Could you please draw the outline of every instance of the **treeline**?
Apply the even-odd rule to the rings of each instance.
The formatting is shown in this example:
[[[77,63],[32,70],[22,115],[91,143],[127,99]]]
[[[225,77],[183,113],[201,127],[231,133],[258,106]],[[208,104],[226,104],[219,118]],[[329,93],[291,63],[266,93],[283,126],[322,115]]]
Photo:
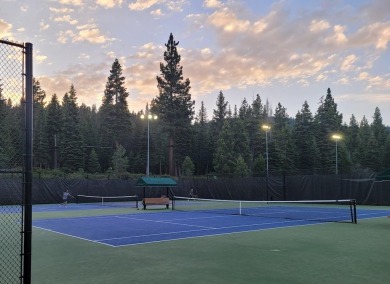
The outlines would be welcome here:
[[[390,131],[383,123],[379,107],[374,110],[372,124],[364,117],[359,123],[352,114],[348,124],[343,123],[343,116],[338,110],[330,89],[320,99],[318,108],[313,115],[307,102],[303,102],[302,109],[293,117],[288,117],[286,108],[280,103],[273,109],[257,95],[251,103],[244,99],[240,105],[232,108],[220,91],[210,118],[202,101],[198,113],[193,112],[195,102],[191,100],[189,79],[184,79],[176,42],[171,33],[164,54],[164,63],[160,63],[161,76],[157,76],[158,94],[144,109],[136,113],[130,112],[127,100],[129,94],[124,86],[125,82],[120,63],[115,60],[108,76],[100,108],[77,104],[77,90],[73,84],[61,99],[54,93],[46,103],[46,94],[38,80],[34,80],[34,138],[33,142],[34,164],[35,169],[58,169],[67,173],[77,172],[100,173],[112,172],[119,176],[125,173],[146,173],[148,142],[149,146],[150,173],[158,175],[181,175],[232,174],[241,176],[262,175],[268,166],[270,171],[278,171],[322,173],[336,173],[346,173],[359,170],[378,172],[390,167]],[[21,152],[21,144],[13,143],[20,134],[16,129],[22,128],[22,103],[18,105],[3,99],[0,89],[0,169],[13,168],[12,155]],[[157,120],[147,119],[150,114],[157,115]],[[337,133],[342,139],[331,139]],[[264,129],[266,123],[270,128]]]

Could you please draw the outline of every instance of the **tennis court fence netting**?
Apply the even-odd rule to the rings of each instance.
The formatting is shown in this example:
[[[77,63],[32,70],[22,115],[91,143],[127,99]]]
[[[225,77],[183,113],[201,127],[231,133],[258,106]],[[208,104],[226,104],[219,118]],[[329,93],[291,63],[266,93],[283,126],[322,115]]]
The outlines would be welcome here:
[[[290,201],[251,201],[229,200],[204,199],[198,198],[191,198],[174,196],[172,200],[172,209],[179,211],[192,211],[217,214],[252,216],[267,218],[274,218],[296,220],[302,220],[318,222],[346,222],[357,223],[356,200],[352,199],[332,200],[312,200]]]

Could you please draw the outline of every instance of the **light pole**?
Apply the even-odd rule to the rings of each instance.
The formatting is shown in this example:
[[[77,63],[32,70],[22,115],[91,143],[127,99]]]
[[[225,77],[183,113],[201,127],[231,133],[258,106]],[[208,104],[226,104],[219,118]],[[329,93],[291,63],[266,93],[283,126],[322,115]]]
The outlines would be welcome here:
[[[153,114],[149,112],[148,106],[147,106],[145,115],[143,114],[141,115],[141,119],[147,119],[147,157],[146,172],[146,176],[149,176],[149,169],[150,151],[150,132],[149,121],[153,119],[154,120],[158,118],[157,115],[153,115]]]
[[[269,156],[268,145],[268,133],[271,128],[271,126],[264,124],[263,126],[262,124],[262,129],[265,131],[266,135],[266,198],[268,202],[269,191],[268,186],[269,180],[268,182],[269,174],[269,161],[268,154]]]
[[[335,140],[335,148],[336,154],[335,152],[336,164],[336,174],[338,174],[338,141],[342,138],[340,134],[333,134],[332,137],[333,140]]]

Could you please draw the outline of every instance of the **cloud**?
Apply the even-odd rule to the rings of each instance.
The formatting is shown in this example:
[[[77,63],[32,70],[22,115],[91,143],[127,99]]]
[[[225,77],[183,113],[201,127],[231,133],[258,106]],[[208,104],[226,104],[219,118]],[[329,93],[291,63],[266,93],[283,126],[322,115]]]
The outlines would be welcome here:
[[[160,17],[164,15],[161,10],[162,9],[157,9],[153,11],[151,11],[151,15],[158,17]]]
[[[65,7],[60,8],[56,8],[50,7],[49,10],[54,13],[62,13],[67,14],[65,13],[70,13],[74,12],[74,9]]]
[[[207,8],[219,8],[223,6],[224,5],[220,2],[222,1],[216,0],[204,0],[204,4],[203,5]]]
[[[166,5],[169,10],[172,11],[177,12],[181,12],[183,11],[183,7],[187,4],[187,0],[172,0],[170,1],[166,1]]]
[[[96,2],[97,4],[106,8],[112,8],[116,6],[121,6],[123,2],[123,0],[97,0]]]
[[[166,0],[136,0],[136,1],[129,4],[128,6],[130,10],[142,11],[147,9],[157,4],[166,2],[164,1]]]
[[[64,15],[61,17],[57,17],[53,19],[53,21],[58,22],[64,22],[68,23],[72,25],[76,25],[78,22],[77,20],[73,19],[72,18],[70,15]]]
[[[129,4],[128,7],[131,10],[137,11],[141,11],[146,10],[154,6],[159,5],[165,5],[165,6],[168,10],[176,12],[180,12],[183,11],[183,6],[187,4],[187,0],[170,0],[172,1],[166,0],[136,0],[136,1]]]
[[[239,32],[243,32],[247,30],[250,22],[247,20],[240,20],[232,11],[227,8],[224,8],[224,9],[214,12],[209,18],[210,23],[215,27],[225,32],[231,32],[235,33]]]
[[[28,10],[28,6],[26,5],[22,5],[21,4],[20,9],[22,12],[27,12]]]
[[[348,42],[348,40],[344,32],[345,32],[346,26],[336,25],[333,27],[333,34],[324,40],[324,41],[326,44],[335,45],[340,45],[344,44]]]
[[[387,45],[390,40],[390,21],[381,23],[378,22],[371,24],[366,25],[362,27],[355,33],[351,35],[350,40],[353,45],[358,46],[371,45],[375,46],[375,48],[383,50],[387,49]]]
[[[349,55],[348,55],[342,63],[341,66],[341,70],[344,71],[349,71],[353,69],[355,69],[354,68],[353,64],[356,62],[357,58],[357,56],[353,54]]]
[[[105,43],[108,39],[103,35],[101,35],[101,33],[99,29],[97,28],[93,28],[89,29],[81,29],[76,36],[73,37],[73,41],[85,41],[96,44]]]
[[[42,55],[35,53],[34,56],[34,61],[39,64],[45,61],[46,61],[47,57],[48,56]]]
[[[11,34],[12,24],[7,23],[5,20],[1,19],[0,20],[0,38],[12,38],[12,32]]]
[[[50,25],[45,23],[44,20],[41,20],[40,25],[40,31],[47,30],[50,26]]]
[[[310,25],[309,30],[312,32],[320,32],[326,30],[330,28],[330,25],[328,21],[324,20],[312,20]]]
[[[104,93],[105,83],[109,74],[110,67],[106,64],[78,64],[67,67],[68,68],[57,74],[43,75],[37,77],[42,87],[46,92],[48,101],[55,92],[60,100],[61,101],[64,94],[69,91],[71,83],[75,86],[79,106],[83,103],[90,106],[94,104],[96,105],[100,105]]]
[[[90,55],[88,54],[83,53],[79,55],[78,58],[81,59],[86,60],[90,59]]]
[[[366,83],[366,89],[370,89],[375,88],[379,90],[389,90],[390,88],[390,74],[386,74],[382,76],[378,76],[372,75],[367,72],[362,72],[358,74],[357,81],[361,81],[365,83]]]
[[[83,0],[59,0],[59,3],[68,5],[81,6],[83,5]]]
[[[99,28],[97,28],[95,24],[87,24],[85,25],[77,26],[77,31],[68,30],[59,32],[57,40],[61,43],[65,44],[66,43],[70,40],[73,42],[88,42],[94,44],[100,44],[108,42],[115,40],[116,39],[106,37],[106,36],[101,34],[101,32]]]
[[[74,35],[73,31],[69,30],[65,30],[67,31],[60,31],[57,38],[57,41],[63,44],[67,43],[69,38],[73,38],[74,36]]]

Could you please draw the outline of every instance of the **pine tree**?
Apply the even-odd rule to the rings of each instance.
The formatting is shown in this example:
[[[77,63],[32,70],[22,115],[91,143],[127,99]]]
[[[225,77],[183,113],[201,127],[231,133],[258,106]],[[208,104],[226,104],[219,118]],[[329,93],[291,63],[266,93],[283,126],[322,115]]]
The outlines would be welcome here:
[[[390,168],[390,135],[388,135],[386,140],[384,149],[383,154],[383,169],[387,169]]]
[[[258,93],[256,97],[252,103],[251,110],[251,116],[247,120],[247,130],[249,137],[249,145],[252,157],[257,157],[263,153],[263,134],[260,127],[264,124],[265,120],[264,111],[261,99]],[[251,167],[254,167],[253,161]]]
[[[131,117],[128,109],[127,98],[129,95],[124,85],[125,83],[125,79],[122,75],[122,68],[117,58],[115,59],[112,65],[109,77],[108,77],[101,106],[99,110],[99,114],[100,126],[99,130],[100,142],[100,150],[101,164],[104,171],[110,167],[111,163],[110,158],[113,154],[116,143],[122,144],[125,148],[129,148],[129,138],[131,135]]]
[[[354,164],[358,161],[358,157],[359,153],[358,154],[359,148],[358,140],[359,130],[359,125],[354,115],[352,115],[350,119],[349,125],[346,132],[345,142],[347,150],[349,154],[351,162]]]
[[[331,140],[332,133],[339,132],[342,122],[342,114],[339,114],[337,108],[337,104],[335,103],[331,93],[331,91],[328,87],[327,92],[325,99],[321,98],[319,107],[315,116],[314,123],[315,121],[315,136],[317,145],[319,149],[320,157],[319,156],[322,170],[329,172],[333,172],[335,162],[334,149],[334,141]]]
[[[358,159],[361,168],[366,169],[370,169],[374,171],[377,166],[379,162],[378,154],[378,145],[376,144],[376,140],[374,136],[371,128],[365,116],[360,123],[358,136],[359,148],[358,154]]]
[[[296,157],[296,168],[303,170],[313,170],[319,167],[318,154],[318,150],[315,141],[313,125],[313,117],[308,104],[307,101],[305,101],[300,111],[296,114],[295,119],[293,130],[293,140]]]
[[[71,85],[69,93],[66,93],[63,98],[62,108],[63,122],[61,136],[60,134],[61,158],[62,168],[67,172],[74,172],[80,169],[84,169],[85,165],[84,160],[85,157],[83,147],[84,145],[83,138],[81,135],[79,117],[79,110],[77,104],[77,100],[76,91],[73,85]]]
[[[389,136],[388,132],[383,124],[383,122],[380,110],[377,106],[376,108],[373,117],[373,121],[371,125],[371,126],[373,133],[374,136],[377,141],[378,145],[381,147],[385,144],[388,134]]]
[[[183,174],[186,176],[192,176],[194,174],[195,166],[192,161],[190,157],[188,156],[186,156],[183,162],[182,166]]]
[[[248,176],[249,172],[248,166],[244,159],[241,155],[239,155],[236,160],[235,165],[234,173],[239,176],[243,177]]]
[[[224,174],[226,173],[230,173],[234,172],[236,160],[236,156],[234,156],[234,134],[231,127],[229,120],[226,120],[220,133],[218,138],[218,142],[213,161],[213,165],[216,172]]]
[[[95,173],[99,173],[101,172],[101,168],[99,162],[98,156],[95,150],[96,149],[92,149],[88,157],[87,161],[87,172],[90,173],[94,174]]]
[[[252,171],[252,173],[254,176],[258,176],[263,175],[266,169],[264,156],[260,155],[258,157],[254,159]]]
[[[20,105],[13,106],[12,101],[10,98],[7,101],[5,98],[0,100],[0,168],[5,169],[17,169],[21,170],[23,163],[23,156],[19,153],[23,153],[24,146],[23,144],[24,132],[23,134],[24,124],[24,115],[23,100]],[[2,90],[0,86],[0,95],[1,95]]]
[[[284,170],[291,169],[295,168],[294,163],[295,159],[294,155],[295,153],[294,146],[292,142],[292,137],[290,128],[288,123],[289,119],[285,108],[279,102],[275,111],[273,130],[273,142],[271,145],[273,149],[273,159],[271,159],[272,165],[274,169],[279,171]]]
[[[376,165],[376,170],[379,171],[383,170],[385,145],[388,136],[389,136],[388,132],[383,124],[380,110],[377,106],[376,108],[373,117],[373,121],[371,125],[372,132],[374,137],[376,141],[375,142],[378,148],[377,147],[378,157],[378,165]]]
[[[231,142],[233,145],[233,147],[231,155],[237,158],[239,155],[243,159],[247,166],[251,165],[252,161],[252,157],[249,144],[249,136],[247,131],[245,127],[245,121],[239,118],[234,118],[230,123],[233,135]]]
[[[157,76],[159,95],[152,101],[151,108],[152,112],[158,114],[164,124],[164,131],[168,133],[169,141],[168,149],[169,153],[169,174],[173,176],[176,174],[176,163],[183,158],[186,151],[190,149],[190,137],[188,131],[190,128],[194,113],[194,101],[191,100],[190,87],[190,79],[183,80],[183,69],[180,65],[181,56],[177,53],[177,45],[180,43],[175,41],[171,32],[168,40],[164,54],[164,59],[166,64],[160,62],[160,68],[161,76]]]
[[[227,115],[228,109],[227,110],[228,102],[225,102],[225,98],[221,90],[218,96],[216,104],[217,108],[218,109],[213,110],[213,121],[215,122],[216,128],[216,133],[213,134],[217,134],[221,131],[224,124],[225,119]]]
[[[211,141],[210,135],[210,131],[209,124],[207,120],[207,111],[202,100],[200,109],[194,125],[194,132],[195,136],[194,143],[195,141],[194,148],[194,156],[195,168],[196,174],[202,175],[208,173],[209,169],[212,167],[210,158],[212,154],[211,146],[210,139]]]
[[[41,87],[40,82],[34,78],[33,81],[33,96],[34,100],[33,105],[34,124],[33,129],[33,146],[34,158],[33,163],[35,167],[41,168],[49,165],[49,146],[47,134],[47,116],[44,102],[46,95],[45,91]]]
[[[118,144],[116,145],[116,149],[112,158],[112,162],[114,171],[117,178],[121,178],[121,176],[125,173],[128,166],[128,159],[126,156],[126,151],[124,147],[122,145]]]
[[[9,168],[9,164],[11,159],[11,155],[13,151],[12,147],[13,143],[11,135],[11,131],[9,127],[9,116],[11,112],[12,105],[7,104],[5,97],[3,100],[2,89],[0,84],[0,134],[1,132],[0,139],[0,169],[4,169]]]
[[[59,154],[58,149],[59,134],[61,133],[62,123],[62,113],[61,107],[56,94],[53,95],[47,107],[47,137],[49,149],[50,157],[50,164],[52,169],[56,169],[58,165],[58,158]]]

